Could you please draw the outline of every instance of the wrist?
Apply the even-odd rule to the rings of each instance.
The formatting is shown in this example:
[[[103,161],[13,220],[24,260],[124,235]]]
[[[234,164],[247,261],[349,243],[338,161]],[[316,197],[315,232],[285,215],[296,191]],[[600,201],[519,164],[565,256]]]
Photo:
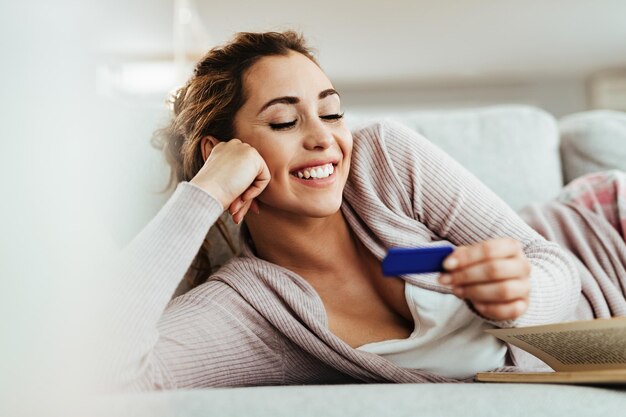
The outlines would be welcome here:
[[[220,203],[224,211],[229,205],[230,203],[227,199],[224,192],[221,187],[213,182],[201,182],[193,178],[189,182],[194,185],[200,188]]]

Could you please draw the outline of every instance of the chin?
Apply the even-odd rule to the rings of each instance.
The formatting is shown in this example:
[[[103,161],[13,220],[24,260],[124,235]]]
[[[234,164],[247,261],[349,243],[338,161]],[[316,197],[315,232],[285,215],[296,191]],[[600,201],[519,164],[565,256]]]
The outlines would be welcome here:
[[[340,210],[342,202],[342,195],[330,196],[322,200],[309,198],[290,199],[290,201],[267,201],[263,202],[266,206],[270,206],[285,213],[295,214],[299,216],[315,218],[324,218],[335,214]]]
[[[317,218],[322,218],[330,216],[336,213],[339,211],[342,203],[342,195],[332,196],[322,199],[305,198],[299,199],[295,202],[292,203],[289,211],[308,217]]]
[[[341,203],[333,205],[327,205],[323,207],[301,207],[298,213],[303,216],[315,218],[325,218],[335,214],[340,210]]]

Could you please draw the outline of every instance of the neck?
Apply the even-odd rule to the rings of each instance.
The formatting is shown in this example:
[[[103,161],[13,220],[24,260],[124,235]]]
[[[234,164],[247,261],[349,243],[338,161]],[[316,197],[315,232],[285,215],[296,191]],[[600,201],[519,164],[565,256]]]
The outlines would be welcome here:
[[[343,263],[358,257],[358,248],[354,237],[341,210],[327,217],[321,218],[313,218],[298,216],[286,216],[282,213],[278,213],[266,208],[259,214],[251,214],[246,217],[246,223],[254,244],[254,248],[258,257],[298,273],[303,276],[318,280],[338,274],[342,268]]]

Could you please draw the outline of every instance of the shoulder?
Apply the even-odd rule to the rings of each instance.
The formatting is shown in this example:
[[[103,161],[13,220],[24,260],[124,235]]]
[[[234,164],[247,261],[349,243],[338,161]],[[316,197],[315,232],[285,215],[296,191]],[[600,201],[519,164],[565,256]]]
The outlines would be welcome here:
[[[349,202],[359,205],[366,202],[370,205],[374,204],[382,209],[381,204],[392,211],[409,215],[411,211],[410,195],[411,187],[407,182],[409,175],[406,168],[415,162],[415,153],[406,148],[420,145],[413,140],[413,135],[419,135],[409,128],[397,122],[385,119],[361,126],[353,131],[353,145],[350,174],[344,193]]]
[[[324,308],[315,289],[303,278],[288,269],[258,258],[254,256],[244,256],[240,255],[231,259],[212,276],[212,280],[217,280],[228,286],[241,299],[248,303],[261,314],[274,316],[278,314],[284,317],[296,314],[323,322],[325,318]]]
[[[364,142],[369,143],[374,143],[382,145],[393,145],[399,142],[412,141],[423,139],[419,133],[405,125],[397,121],[390,119],[383,119],[361,125],[352,131],[355,144]]]
[[[242,298],[232,287],[222,280],[217,278],[214,273],[207,281],[200,285],[171,300],[168,307],[188,305],[204,306],[213,305],[232,305],[238,299]]]
[[[433,153],[434,145],[418,132],[399,122],[389,119],[384,119],[359,127],[353,131],[353,151],[352,156],[353,162],[352,167],[358,170],[375,168],[391,171],[386,174],[392,174],[397,177],[405,177],[410,174],[406,171],[419,170],[419,165],[426,160]]]
[[[208,279],[208,281],[194,288],[182,295],[171,300],[167,307],[166,312],[170,315],[186,315],[196,321],[201,321],[207,318],[230,323],[234,326],[251,328],[266,327],[268,322],[255,303],[255,297],[264,298],[265,290],[240,284],[246,281],[253,282],[259,282],[253,277],[225,271],[221,268]]]
[[[421,160],[428,159],[429,155],[438,152],[438,148],[417,131],[401,123],[391,119],[384,119],[358,127],[353,130],[353,157],[356,161],[357,170],[360,162],[374,164],[378,167],[382,165],[389,165],[393,171],[399,170],[400,176],[404,176],[407,168],[415,168],[415,164]]]

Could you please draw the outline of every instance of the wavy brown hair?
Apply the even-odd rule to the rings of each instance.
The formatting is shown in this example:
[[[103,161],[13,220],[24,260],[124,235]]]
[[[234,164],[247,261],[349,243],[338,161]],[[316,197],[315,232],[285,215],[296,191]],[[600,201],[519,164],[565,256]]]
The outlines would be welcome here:
[[[285,56],[294,51],[302,54],[318,65],[313,49],[308,47],[303,36],[293,31],[256,33],[239,32],[226,44],[213,48],[198,62],[190,79],[172,95],[169,103],[173,111],[171,120],[167,126],[156,131],[152,141],[153,146],[163,151],[171,170],[169,182],[164,192],[171,191],[179,182],[191,180],[204,164],[200,144],[203,137],[210,135],[221,141],[227,141],[234,137],[234,116],[247,99],[243,83],[245,72],[262,57],[281,55]],[[204,283],[213,271],[209,256],[210,242],[206,237],[186,276],[188,286],[193,287]],[[238,252],[221,218],[215,225],[233,253]]]

